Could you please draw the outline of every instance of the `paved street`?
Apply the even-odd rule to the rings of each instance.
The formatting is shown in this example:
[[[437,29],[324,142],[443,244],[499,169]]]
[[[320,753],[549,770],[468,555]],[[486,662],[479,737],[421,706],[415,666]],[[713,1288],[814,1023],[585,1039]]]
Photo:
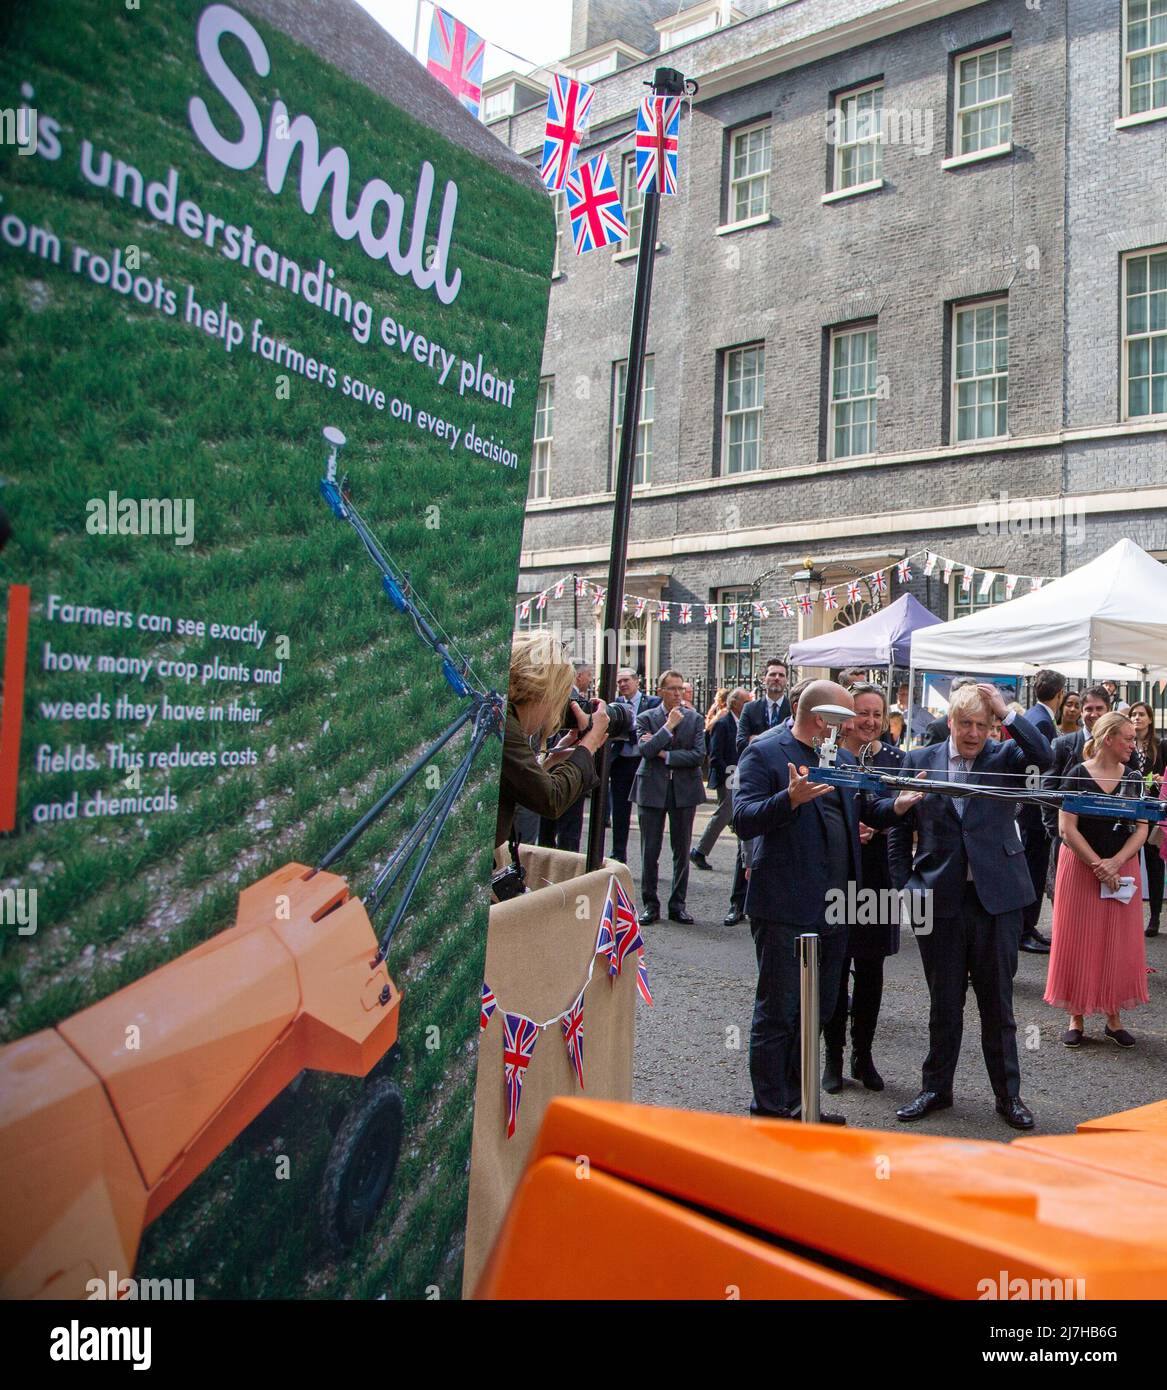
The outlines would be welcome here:
[[[635,1061],[635,1099],[642,1103],[745,1114],[749,1106],[748,1037],[756,975],[755,955],[747,923],[725,929],[736,840],[726,831],[711,854],[712,873],[691,869],[688,907],[697,924],[684,926],[664,920],[645,932],[655,1008],[638,1010]],[[1148,964],[1159,969],[1149,980],[1150,1004],[1123,1017],[1138,1045],[1126,1052],[1102,1037],[1103,1019],[1088,1020],[1088,1037],[1076,1054],[1060,1045],[1065,1018],[1042,1002],[1047,957],[1022,953],[1014,989],[1022,1074],[1022,1097],[1034,1112],[1039,1133],[1071,1133],[1080,1120],[1167,1098],[1167,936],[1148,940]],[[841,1094],[823,1097],[824,1108],[844,1114],[849,1124],[875,1128],[899,1127],[893,1110],[917,1094],[927,1042],[928,999],[915,939],[905,932],[901,951],[886,962],[884,997],[873,1055],[887,1085],[882,1093],[869,1092],[848,1078]],[[953,1108],[912,1126],[913,1131],[1005,1140],[1017,1136],[996,1114],[981,1055],[975,1001],[970,987]],[[634,878],[638,883],[640,848],[634,820],[629,849]],[[661,859],[661,897],[667,899],[668,836]],[[699,808],[694,844],[711,809]],[[1049,935],[1048,904],[1039,929]]]

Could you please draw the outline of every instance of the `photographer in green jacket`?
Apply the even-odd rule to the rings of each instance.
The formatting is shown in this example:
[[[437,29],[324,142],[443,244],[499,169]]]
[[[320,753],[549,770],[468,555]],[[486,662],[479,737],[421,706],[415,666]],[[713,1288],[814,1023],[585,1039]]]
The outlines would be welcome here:
[[[504,740],[496,845],[505,844],[510,836],[515,806],[519,804],[554,820],[594,786],[597,779],[593,755],[606,741],[609,721],[606,706],[599,700],[590,718],[575,704],[568,705],[575,669],[557,641],[547,633],[535,633],[514,639],[510,664],[507,715]],[[580,727],[565,734],[551,751],[540,753],[548,737],[563,723],[565,706]]]

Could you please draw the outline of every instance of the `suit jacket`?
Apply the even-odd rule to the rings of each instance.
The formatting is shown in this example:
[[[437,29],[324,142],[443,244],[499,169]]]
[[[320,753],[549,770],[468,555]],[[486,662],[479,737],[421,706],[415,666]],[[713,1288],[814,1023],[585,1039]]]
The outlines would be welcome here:
[[[1046,707],[1040,703],[1036,703],[1025,712],[1025,718],[1044,735],[1047,742],[1052,743],[1059,735],[1057,725]]]
[[[726,784],[727,769],[737,764],[736,741],[737,737],[738,719],[729,711],[717,720],[708,736],[710,770],[709,783],[710,789],[717,790]]]
[[[824,925],[827,907],[827,823],[819,799],[792,808],[788,790],[790,765],[817,766],[817,755],[808,752],[789,727],[779,725],[751,743],[739,759],[732,825],[739,838],[755,838],[746,906],[747,914],[807,927]],[[862,865],[858,834],[861,794],[838,788],[850,841],[851,872],[858,888],[862,886]],[[890,808],[895,798],[883,802],[864,798],[861,819],[881,829],[898,819]],[[856,764],[851,754],[840,749],[837,765]]]
[[[771,727],[767,721],[767,697],[763,697],[746,703],[739,718],[736,735],[736,760],[739,765],[743,753],[752,736],[760,734]],[[784,693],[779,702],[777,723],[780,724],[792,715],[788,696]]]
[[[681,723],[670,733],[664,728],[667,712],[661,703],[637,716],[641,762],[634,781],[631,799],[635,805],[662,809],[666,806],[668,789],[671,780],[677,806],[696,806],[707,801],[701,770],[706,753],[704,719],[694,709],[684,709]],[[669,755],[667,760],[656,756],[662,750]]]
[[[1015,802],[1007,799],[968,797],[963,818],[957,814],[953,798],[942,792],[926,798],[892,827],[889,837],[889,868],[895,888],[932,892],[935,917],[955,917],[960,911],[969,864],[983,908],[993,916],[1018,910],[1034,902],[1036,897],[1015,815]],[[1043,735],[1027,720],[1020,716],[1011,723],[1011,740],[988,740],[970,769],[970,781],[982,780],[986,785],[1008,786],[1010,773],[1018,786],[1024,788],[1026,769],[1032,765],[1046,770],[1052,763],[1052,750]],[[905,775],[925,770],[930,778],[948,779],[948,742],[907,752],[902,768]],[[919,835],[913,855],[913,830]]]
[[[924,746],[932,746],[944,742],[950,737],[950,727],[946,716],[929,723],[924,733]]]
[[[618,754],[622,755],[625,748],[637,749],[638,736],[634,729],[627,739],[611,740],[612,744],[611,757],[613,761]],[[636,708],[637,715],[649,709],[659,706],[661,702],[660,697],[641,692],[638,706]],[[617,695],[612,702],[632,706],[632,702],[621,696]]]

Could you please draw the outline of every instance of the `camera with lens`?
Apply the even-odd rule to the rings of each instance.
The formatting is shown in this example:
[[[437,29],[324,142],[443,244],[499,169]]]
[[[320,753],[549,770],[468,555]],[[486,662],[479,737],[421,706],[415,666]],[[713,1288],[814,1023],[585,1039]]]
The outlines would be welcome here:
[[[606,706],[609,720],[608,733],[609,739],[620,740],[635,736],[636,728],[634,715],[630,706],[620,703],[611,703]],[[591,717],[596,712],[599,702],[585,698],[572,697],[568,705],[573,704],[589,716],[587,727],[579,731],[580,738],[593,727]],[[566,727],[573,730],[577,727],[569,707],[564,722]]]

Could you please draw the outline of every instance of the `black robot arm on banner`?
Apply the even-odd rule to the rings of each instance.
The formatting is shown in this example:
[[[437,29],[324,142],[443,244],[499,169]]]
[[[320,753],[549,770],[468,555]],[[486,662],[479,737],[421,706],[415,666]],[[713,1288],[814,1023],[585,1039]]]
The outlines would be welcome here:
[[[408,618],[417,636],[439,659],[443,675],[455,694],[467,703],[454,720],[318,863],[318,872],[334,864],[452,739],[468,724],[472,726],[471,740],[459,764],[388,857],[363,900],[371,918],[383,908],[400,879],[406,879],[381,935],[376,962],[384,959],[449,816],[470,775],[476,757],[489,737],[502,738],[505,721],[504,699],[496,692],[485,688],[473,672],[470,664],[414,591],[407,574],[399,569],[378,541],[352,501],[347,476],[337,480],[338,453],[347,441],[340,430],[328,425],[322,432],[331,449],[319,490],[335,516],[351,525],[382,577],[382,588],[396,609]]]

